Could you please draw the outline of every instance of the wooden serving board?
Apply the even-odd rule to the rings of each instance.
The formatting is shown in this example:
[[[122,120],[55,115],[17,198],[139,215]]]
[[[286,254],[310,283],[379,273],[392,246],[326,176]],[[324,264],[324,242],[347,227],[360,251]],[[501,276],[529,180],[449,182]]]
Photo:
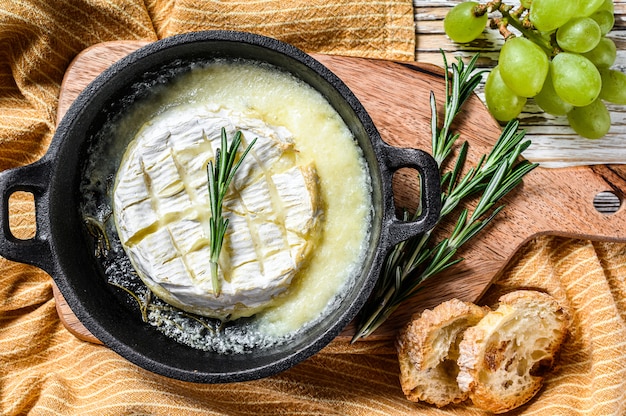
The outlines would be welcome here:
[[[412,314],[454,297],[469,301],[476,301],[503,269],[522,244],[536,236],[544,234],[557,235],[595,240],[626,241],[626,210],[623,206],[616,212],[609,215],[600,213],[593,205],[594,197],[601,192],[610,191],[622,201],[626,198],[626,165],[600,166],[556,169],[537,168],[526,177],[522,186],[506,197],[507,207],[488,228],[459,253],[465,260],[438,277],[431,280],[417,296],[407,302],[376,332],[366,340],[382,340],[391,339]],[[430,118],[429,95],[432,90],[442,106],[444,98],[443,69],[429,64],[405,63],[336,56],[312,55],[342,79],[361,101],[373,120],[385,141],[396,146],[420,148],[430,152]],[[137,41],[101,43],[82,52],[69,67],[63,82],[59,102],[57,121],[60,121],[72,102],[89,82],[114,62],[145,44]],[[473,166],[480,156],[488,152],[500,134],[500,128],[477,96],[473,96],[467,103],[455,126],[462,138],[470,143],[468,166]],[[397,207],[414,207],[417,201],[416,192],[418,188],[415,172],[403,170],[397,174],[393,184]],[[55,296],[60,317],[67,328],[81,339],[93,342],[99,342],[77,319],[59,292],[55,287]],[[340,341],[349,340],[355,330],[351,324],[339,337]],[[451,219],[438,227],[439,233],[443,233],[453,225]]]

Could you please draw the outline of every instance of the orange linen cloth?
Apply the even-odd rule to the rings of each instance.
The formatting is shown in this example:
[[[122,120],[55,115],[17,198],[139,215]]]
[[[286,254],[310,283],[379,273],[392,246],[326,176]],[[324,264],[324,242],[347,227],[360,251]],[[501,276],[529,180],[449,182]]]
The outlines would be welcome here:
[[[352,346],[335,344],[284,373],[261,380],[227,385],[199,385],[164,378],[134,366],[105,347],[78,340],[65,329],[57,316],[50,277],[40,269],[0,259],[0,415],[243,415],[284,414],[313,415],[482,415],[468,404],[440,409],[406,401],[399,386],[397,360],[390,343],[360,342]],[[273,36],[312,52],[402,60],[413,60],[415,43],[412,5],[410,0],[371,2],[340,0],[275,1],[105,0],[0,0],[0,171],[35,161],[45,153],[54,132],[57,101],[63,74],[73,57],[88,46],[105,41],[125,39],[153,40],[177,33],[205,29],[240,29]],[[543,415],[626,415],[626,245],[601,243],[546,237],[530,242],[516,256],[500,281],[486,294],[488,299],[509,288],[536,287],[547,289],[569,308],[574,318],[571,336],[563,350],[558,369],[550,376],[539,396],[514,414]],[[32,201],[20,194],[11,199],[11,225],[15,235],[25,238],[33,233]]]

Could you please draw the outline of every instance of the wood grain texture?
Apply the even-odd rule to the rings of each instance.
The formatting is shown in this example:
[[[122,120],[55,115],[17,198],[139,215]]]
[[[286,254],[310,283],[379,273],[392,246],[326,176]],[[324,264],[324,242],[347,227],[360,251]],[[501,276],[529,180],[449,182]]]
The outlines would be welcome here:
[[[564,169],[537,169],[527,176],[522,186],[506,198],[507,207],[487,230],[459,253],[465,260],[442,275],[426,283],[423,290],[399,309],[382,327],[366,340],[390,339],[413,313],[429,308],[452,297],[475,302],[499,274],[521,245],[535,236],[548,234],[607,241],[626,241],[626,210],[623,206],[615,213],[608,215],[598,212],[593,205],[594,196],[604,191],[611,191],[623,201],[626,197],[626,165],[599,165],[592,167],[575,167]],[[441,68],[425,63],[403,63],[337,56],[313,55],[342,79],[361,101],[371,116],[385,141],[396,146],[415,147],[430,151],[430,109],[428,103],[431,90],[438,97],[443,97],[444,83]],[[140,42],[115,42],[98,45],[83,52],[71,65],[65,77],[59,101],[58,120],[61,118],[79,92],[99,73],[115,61],[144,44]],[[472,96],[454,127],[470,145],[469,161],[471,165],[492,147],[501,130],[477,96]],[[400,172],[394,184],[396,205],[410,208],[417,202],[415,196],[418,185],[413,173]],[[94,342],[98,342],[75,318],[57,290],[56,295],[62,321],[80,338]],[[337,339],[347,341],[355,331],[351,324]],[[444,222],[438,229],[438,235],[450,230],[453,224]]]
[[[611,114],[612,126],[608,134],[600,140],[587,140],[575,134],[568,125],[566,116],[556,117],[543,113],[533,100],[529,99],[525,109],[520,116],[521,125],[534,144],[523,154],[528,160],[541,163],[543,167],[557,168],[567,166],[614,163],[619,164],[626,163],[626,106],[608,105]],[[467,44],[458,44],[452,41],[444,34],[442,22],[447,12],[463,0],[414,0],[416,28],[416,61],[441,64],[441,49],[451,56],[460,56],[467,59],[477,52],[482,55],[478,65],[483,68],[491,68],[497,64],[499,51],[504,42],[497,30],[487,29],[474,41]],[[626,73],[626,0],[613,0],[615,11],[615,26],[607,36],[615,42],[617,50],[617,57],[613,68]],[[483,83],[477,90],[479,97],[484,97]],[[519,0],[504,2],[511,5],[519,5]]]

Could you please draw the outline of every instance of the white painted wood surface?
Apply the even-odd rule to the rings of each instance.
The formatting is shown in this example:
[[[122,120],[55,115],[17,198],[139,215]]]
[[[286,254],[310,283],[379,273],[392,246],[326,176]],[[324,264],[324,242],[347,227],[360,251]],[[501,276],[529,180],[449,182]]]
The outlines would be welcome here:
[[[612,122],[612,127],[606,136],[598,140],[589,140],[576,135],[568,125],[566,117],[556,117],[543,113],[530,98],[520,118],[521,125],[527,132],[527,136],[534,144],[523,154],[529,160],[540,163],[544,167],[554,168],[568,166],[603,164],[626,164],[626,106],[609,105]],[[496,30],[486,29],[478,39],[468,44],[455,44],[444,34],[442,21],[448,10],[463,0],[414,0],[417,39],[416,50],[416,61],[436,64],[442,66],[441,48],[445,51],[449,62],[454,61],[456,56],[469,57],[477,52],[481,52],[480,67],[491,68],[497,63],[498,53],[503,43],[502,37]],[[617,49],[617,59],[613,68],[626,73],[626,0],[614,0],[615,8],[615,26],[608,36],[615,42]],[[519,5],[519,1],[504,1],[508,4]],[[482,84],[477,93],[483,99]],[[476,0],[483,4],[487,0]]]

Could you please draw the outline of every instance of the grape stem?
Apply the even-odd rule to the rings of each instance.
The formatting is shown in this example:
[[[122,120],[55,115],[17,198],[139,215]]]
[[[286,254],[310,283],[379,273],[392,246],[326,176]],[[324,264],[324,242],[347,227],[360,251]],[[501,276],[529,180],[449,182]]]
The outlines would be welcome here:
[[[523,6],[520,6],[519,8],[509,13],[509,15],[515,17],[518,21],[520,18],[527,9]],[[511,6],[511,8],[509,10],[513,8]]]
[[[548,42],[531,29],[527,27],[519,20],[519,17],[516,12],[515,14],[510,14],[508,10],[502,7],[499,9],[503,16],[509,24],[519,31],[526,37],[542,48],[550,58],[556,54],[555,48]]]
[[[474,9],[474,15],[477,16],[481,16],[485,14],[486,13],[490,13],[497,10],[502,6],[507,6],[502,3],[502,0],[498,0],[490,2],[483,4],[478,4]]]
[[[490,27],[493,29],[498,29],[500,34],[502,35],[505,40],[505,41],[510,38],[516,36],[515,34],[508,29],[508,20],[506,19],[498,18],[494,18],[490,20]]]
[[[513,11],[513,6],[507,5],[501,0],[496,0],[477,5],[474,10],[474,15],[479,16],[496,11],[500,12],[502,17],[490,19],[490,27],[494,29],[497,28],[506,41],[516,35],[508,29],[508,24],[516,29],[529,39],[542,48],[549,57],[555,56],[561,50],[550,42],[540,36],[533,30],[533,26],[528,17],[527,8],[521,6]]]

